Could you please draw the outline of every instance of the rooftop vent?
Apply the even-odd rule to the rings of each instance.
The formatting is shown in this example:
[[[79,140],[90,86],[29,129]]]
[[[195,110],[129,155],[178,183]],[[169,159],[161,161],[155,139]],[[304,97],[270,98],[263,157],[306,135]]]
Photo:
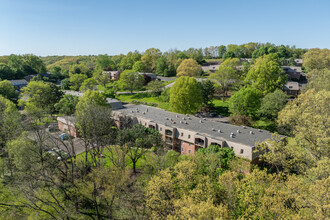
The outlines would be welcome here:
[[[214,127],[213,129],[212,127],[212,131],[215,131]]]
[[[199,123],[202,123],[202,120],[200,120]]]
[[[244,129],[246,129],[246,126],[243,126]]]
[[[185,123],[186,124],[188,124],[187,120]]]
[[[234,133],[231,133],[230,136],[232,138],[234,138]]]
[[[259,132],[261,132],[261,129],[258,129]]]
[[[240,133],[240,130],[237,130],[237,133]]]
[[[168,119],[172,121],[172,118],[170,118]]]
[[[203,118],[203,120],[206,120],[206,118]]]
[[[254,134],[253,131],[250,131],[250,134]]]
[[[180,121],[180,124],[182,124],[182,121]]]
[[[176,115],[176,119],[177,118],[180,116]]]
[[[146,112],[143,112],[143,114],[146,114]]]
[[[147,107],[146,112],[148,112],[148,108]]]
[[[221,129],[219,129],[218,132],[221,133],[222,133]]]
[[[191,120],[191,117],[188,117],[189,120]]]
[[[169,118],[166,118],[166,120],[169,120]]]
[[[131,109],[131,113],[134,113],[133,109],[132,111]]]
[[[184,117],[181,119],[186,120]]]

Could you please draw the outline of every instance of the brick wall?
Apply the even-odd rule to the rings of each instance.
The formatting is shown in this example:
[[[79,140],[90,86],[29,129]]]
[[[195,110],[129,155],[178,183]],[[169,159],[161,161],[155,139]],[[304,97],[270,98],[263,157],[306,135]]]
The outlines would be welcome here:
[[[194,154],[198,149],[199,148],[194,145],[194,144],[186,142],[183,141],[181,144],[181,150],[180,148],[181,152],[180,153],[184,155]]]

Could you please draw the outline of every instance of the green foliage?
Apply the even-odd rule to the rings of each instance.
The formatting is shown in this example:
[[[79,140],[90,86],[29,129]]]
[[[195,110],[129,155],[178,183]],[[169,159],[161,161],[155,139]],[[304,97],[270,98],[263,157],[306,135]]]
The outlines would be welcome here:
[[[229,105],[229,110],[233,115],[239,114],[253,117],[256,116],[257,111],[259,108],[261,103],[261,99],[262,95],[260,91],[254,88],[242,88],[231,97],[228,103]]]
[[[6,98],[12,101],[17,101],[18,95],[18,94],[15,90],[14,86],[12,85],[10,81],[6,80],[2,80],[4,81],[0,81],[0,95],[1,95]]]
[[[203,99],[200,86],[196,79],[192,77],[182,76],[176,80],[170,91],[170,103],[173,111],[180,113],[187,114],[192,114],[197,112],[200,108],[202,104]]]
[[[143,72],[143,71],[145,68],[144,63],[141,61],[136,61],[133,66],[132,69],[134,72]]]
[[[60,113],[66,115],[70,115],[74,114],[75,110],[76,110],[76,106],[78,102],[78,97],[76,96],[71,95],[67,94],[68,95],[64,95],[62,99],[57,103],[55,105],[55,109]]]
[[[21,130],[20,122],[21,116],[19,112],[17,110],[15,106],[12,102],[5,98],[0,95],[0,152],[2,147],[3,148],[8,141],[18,136]]]
[[[25,110],[28,114],[38,116],[38,118],[41,114],[48,113],[53,113],[55,109],[54,105],[62,98],[63,94],[55,84],[51,83],[46,83],[42,81],[31,81],[27,86],[22,89],[22,97],[19,101],[19,104],[25,106]]]
[[[156,71],[157,61],[157,60],[161,55],[161,51],[159,49],[155,48],[150,48],[146,50],[141,58],[141,60],[144,66],[144,71],[146,72],[150,72],[152,73]]]
[[[182,61],[177,70],[177,75],[178,77],[183,76],[188,76],[193,77],[191,76],[197,77],[201,75],[202,73],[202,69],[200,65],[193,59],[189,58],[191,59],[186,59]]]
[[[330,69],[323,69],[319,70],[315,69],[311,71],[310,71],[307,76],[308,82],[307,88],[309,89],[313,89],[316,91],[326,90],[329,91],[330,89]]]
[[[328,49],[311,49],[303,55],[304,60],[303,65],[305,69],[309,72],[315,69],[319,70],[327,68],[328,69],[330,69],[330,50]]]
[[[209,80],[203,80],[200,84],[202,92],[203,103],[204,107],[209,108],[214,108],[214,106],[213,102],[215,90],[214,83],[213,83]]]
[[[274,54],[269,55],[265,55],[256,59],[253,65],[250,69],[245,79],[245,82],[251,85],[252,89],[253,88],[259,89],[265,95],[268,93],[273,92],[277,89],[281,89],[282,85],[286,82],[286,76],[282,74],[282,70],[278,62],[278,57]]]
[[[97,83],[97,82],[94,78],[90,78],[85,80],[84,80],[79,90],[81,91],[92,90],[96,89]]]
[[[120,80],[119,80],[123,88],[124,89],[128,89],[132,94],[134,90],[138,90],[141,89],[144,83],[144,77],[138,73],[136,72],[126,70],[122,72],[120,76]]]
[[[86,75],[82,74],[73,74],[71,75],[70,76],[70,89],[73,90],[78,91],[82,84],[88,77]]]
[[[262,97],[261,105],[259,110],[259,114],[263,117],[265,117],[269,119],[273,119],[277,118],[278,112],[280,112],[285,106],[287,102],[288,97],[285,93],[278,89],[271,93],[267,94],[263,99]]]
[[[68,78],[66,78],[62,80],[61,83],[61,89],[64,90],[69,90],[70,88],[70,79]]]
[[[156,97],[160,96],[160,95],[164,89],[164,83],[162,81],[156,80],[154,80],[150,82],[147,85],[147,89],[151,91],[149,92],[154,96],[158,96]]]

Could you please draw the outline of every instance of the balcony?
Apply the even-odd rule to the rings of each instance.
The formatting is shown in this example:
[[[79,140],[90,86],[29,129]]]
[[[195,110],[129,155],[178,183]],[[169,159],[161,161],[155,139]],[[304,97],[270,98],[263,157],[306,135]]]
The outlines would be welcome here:
[[[168,144],[172,144],[173,140],[172,142],[172,138],[166,137],[165,139],[165,143]]]
[[[170,130],[166,130],[165,133],[166,136],[172,136],[173,134],[174,133]]]

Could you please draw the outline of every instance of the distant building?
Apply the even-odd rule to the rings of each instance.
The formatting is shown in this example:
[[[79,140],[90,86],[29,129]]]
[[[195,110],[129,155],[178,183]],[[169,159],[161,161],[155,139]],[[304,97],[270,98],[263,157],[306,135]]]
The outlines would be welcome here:
[[[60,116],[62,117],[57,117],[58,125],[59,130],[67,133],[76,138],[79,136],[78,132],[75,126],[75,117],[73,116]]]
[[[220,65],[221,64],[213,64],[211,65],[204,65],[202,66],[203,72],[208,72],[213,73],[219,69]]]
[[[299,82],[306,82],[306,74],[303,72],[301,67],[295,66],[281,66],[281,67],[286,74],[288,75],[288,79],[291,80]]]
[[[10,80],[11,84],[13,85],[16,90],[19,90],[24,87],[27,86],[28,83],[27,80],[23,79],[19,80]]]

